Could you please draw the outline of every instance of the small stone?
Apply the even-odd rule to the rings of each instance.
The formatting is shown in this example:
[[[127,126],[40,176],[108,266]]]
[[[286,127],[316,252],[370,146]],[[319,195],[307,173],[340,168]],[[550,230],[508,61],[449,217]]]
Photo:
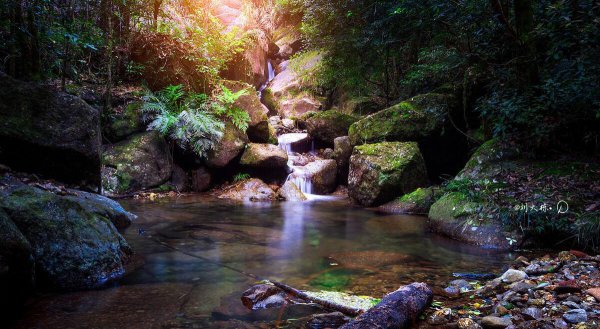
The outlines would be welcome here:
[[[456,287],[460,289],[460,291],[467,291],[471,289],[472,288],[470,283],[463,279],[457,279],[459,280],[454,280],[449,283],[450,286],[452,286]]]
[[[563,319],[569,323],[575,324],[588,321],[587,320],[587,314],[585,310],[581,309],[575,309],[567,311],[564,315],[563,313]]]
[[[582,308],[577,303],[570,301],[566,301],[562,303],[564,305],[572,309],[577,309]]]
[[[306,326],[308,328],[338,328],[351,321],[351,319],[340,312],[334,312],[332,313],[312,315]]]
[[[462,318],[458,320],[457,323],[459,329],[481,329],[482,327],[472,319],[468,318]]]
[[[525,318],[529,320],[537,320],[543,317],[544,316],[543,311],[538,308],[532,307],[528,308],[527,308],[521,312],[522,316],[523,314]]]
[[[558,282],[554,290],[557,294],[561,294],[578,292],[582,289],[578,286],[577,281],[573,280],[568,280],[566,281],[562,281]]]
[[[503,282],[512,283],[520,281],[528,278],[528,276],[525,272],[517,270],[512,269],[508,269],[501,277],[501,278]]]
[[[532,299],[528,300],[528,304],[535,306],[543,306],[547,303],[546,302],[544,299],[540,298],[535,298],[537,299]]]
[[[454,286],[449,286],[444,289],[444,291],[447,295],[447,296],[451,297],[455,297],[461,294],[459,293],[461,292],[459,288]]]
[[[529,265],[530,264],[528,259],[527,258],[523,256],[519,256],[519,257],[515,259],[515,262],[521,263],[525,265]]]
[[[559,329],[564,329],[568,328],[568,324],[562,319],[561,318],[557,318],[554,322],[554,326]]]
[[[568,251],[563,251],[558,254],[558,259],[561,261],[571,261],[576,259],[577,257],[570,252]]]
[[[586,289],[586,293],[592,296],[599,302],[600,302],[600,287],[594,287],[596,288],[591,288],[587,290]]]
[[[525,281],[521,281],[513,284],[510,289],[515,292],[520,293],[525,293],[531,289],[534,288],[534,285],[526,282]]]
[[[491,316],[487,316],[483,318],[482,319],[481,323],[484,328],[489,329],[503,329],[509,326],[512,326],[513,324],[510,318],[502,317]]]
[[[451,314],[452,313],[451,309],[447,308],[437,310],[427,319],[427,323],[431,325],[439,325],[444,324],[448,322],[448,318]]]
[[[501,305],[500,304],[497,308],[496,306],[496,313],[500,314],[501,315],[507,315],[509,313],[508,309]]]

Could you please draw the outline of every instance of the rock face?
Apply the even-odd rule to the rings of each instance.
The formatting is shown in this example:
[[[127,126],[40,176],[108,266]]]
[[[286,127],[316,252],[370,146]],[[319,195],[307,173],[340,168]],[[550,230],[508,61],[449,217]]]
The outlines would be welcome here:
[[[249,179],[237,183],[224,189],[223,191],[217,194],[217,197],[221,199],[228,199],[238,201],[253,201],[257,202],[264,201],[272,201],[276,199],[276,194],[269,186],[259,179]]]
[[[212,180],[211,174],[203,167],[192,171],[191,174],[191,187],[192,191],[197,192],[202,192],[206,191],[210,188]]]
[[[280,198],[286,201],[294,202],[301,201],[306,201],[307,199],[303,192],[293,182],[288,180],[284,184],[279,190],[278,193]]]
[[[408,101],[404,101],[391,107],[368,116],[360,120],[352,125],[349,130],[349,135],[353,144],[356,145],[364,143],[374,143],[384,141],[419,141],[436,133],[439,133],[445,122],[447,114],[453,106],[454,98],[451,96],[443,94],[426,94],[414,97]]]
[[[100,186],[100,158],[101,146],[100,113],[79,98],[41,86],[16,80],[0,72],[0,144],[0,161],[15,170],[38,173],[70,183],[95,186]]]
[[[109,219],[117,229],[123,229],[131,225],[132,223],[137,217],[133,214],[124,210],[122,206],[117,202],[101,195],[97,194],[74,190],[68,190],[71,194],[64,197],[64,198],[77,203],[86,211]]]
[[[145,128],[140,111],[141,103],[129,103],[122,112],[110,118],[103,128],[103,138],[113,143],[121,141],[133,134],[143,132]]]
[[[76,200],[71,197],[63,197],[28,186],[19,186],[3,191],[0,206],[30,244],[35,263],[36,282],[38,286],[64,290],[98,288],[110,281],[121,277],[125,272],[124,266],[131,253],[131,249],[107,216],[111,216],[112,212],[99,208],[96,201],[89,198]]]
[[[317,160],[307,164],[307,165],[303,167],[305,177],[310,177],[312,182],[312,193],[317,194],[327,194],[331,193],[335,190],[336,186],[337,165],[334,160]]]
[[[287,167],[288,157],[286,152],[278,146],[270,144],[261,144],[249,143],[241,158],[240,163],[242,165],[254,168],[270,169],[283,168]]]
[[[333,145],[335,138],[348,135],[348,130],[351,125],[358,120],[358,118],[335,110],[327,110],[329,111],[320,112],[312,116],[306,120],[306,126],[308,134],[314,138],[330,145]]]
[[[427,175],[424,162],[416,143],[385,142],[376,144],[369,144],[355,147],[350,159],[349,188],[349,196],[356,202],[365,206],[371,206],[384,203],[399,195],[410,192],[427,184]]]
[[[247,92],[238,98],[234,104],[234,106],[243,110],[249,114],[250,118],[248,129],[246,132],[248,137],[251,142],[260,143],[267,143],[271,142],[271,131],[273,128],[269,125],[268,114],[269,110],[266,106],[262,104],[255,90],[251,85],[238,81],[225,81],[224,85],[234,93],[243,90]]]
[[[149,188],[158,186],[168,181],[173,170],[172,161],[168,146],[164,138],[155,131],[151,131],[138,134],[133,136],[127,140],[117,144],[106,146],[103,156],[103,184],[104,190],[108,193],[117,194]]]
[[[210,167],[215,168],[221,168],[226,166],[242,152],[249,140],[247,135],[232,124],[228,122],[225,126],[224,135],[215,148],[209,152],[205,163]]]
[[[334,150],[333,157],[337,163],[338,175],[338,179],[341,184],[347,184],[348,180],[350,158],[353,151],[353,147],[348,136],[342,136],[334,139]]]

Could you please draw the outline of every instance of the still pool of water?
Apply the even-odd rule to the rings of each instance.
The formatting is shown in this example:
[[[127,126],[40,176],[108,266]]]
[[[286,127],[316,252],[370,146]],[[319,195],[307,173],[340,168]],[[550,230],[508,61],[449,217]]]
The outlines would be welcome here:
[[[318,200],[302,203],[236,204],[201,195],[149,202],[131,200],[123,203],[126,208],[139,216],[138,220],[123,233],[136,253],[136,268],[117,285],[103,290],[43,296],[32,301],[16,325],[17,328],[265,328],[276,326],[295,327],[302,324],[301,318],[315,311],[312,306],[302,305],[273,310],[249,311],[240,302],[241,293],[257,281],[217,264],[224,264],[264,278],[281,281],[298,288],[310,290],[336,290],[377,297],[413,281],[423,281],[437,287],[452,280],[452,272],[500,272],[512,255],[493,253],[464,245],[427,233],[425,217],[390,215],[353,207],[343,200]]]

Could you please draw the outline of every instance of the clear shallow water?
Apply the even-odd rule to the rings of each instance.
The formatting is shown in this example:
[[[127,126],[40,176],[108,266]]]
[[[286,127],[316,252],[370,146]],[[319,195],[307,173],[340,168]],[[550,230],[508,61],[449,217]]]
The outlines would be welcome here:
[[[296,327],[303,322],[286,319],[298,319],[315,311],[311,306],[295,306],[280,310],[247,311],[238,299],[243,291],[254,284],[254,280],[214,263],[222,263],[262,277],[281,281],[298,288],[312,290],[335,290],[378,297],[410,282],[423,281],[435,286],[442,286],[452,279],[452,272],[499,272],[512,256],[484,251],[429,234],[426,229],[426,217],[388,215],[353,207],[343,200],[317,200],[305,203],[237,204],[202,196],[196,196],[156,202],[128,201],[123,206],[139,216],[138,220],[123,233],[138,255],[137,268],[116,286],[104,290],[45,296],[34,300],[15,327],[22,328],[218,328],[273,327],[279,318],[281,326]],[[206,258],[201,260],[156,243],[155,239],[186,252]]]

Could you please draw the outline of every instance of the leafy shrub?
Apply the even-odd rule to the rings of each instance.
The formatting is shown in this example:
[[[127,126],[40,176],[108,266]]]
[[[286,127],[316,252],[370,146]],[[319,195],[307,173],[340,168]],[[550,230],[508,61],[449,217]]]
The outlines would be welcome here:
[[[233,181],[237,183],[238,182],[246,180],[252,177],[249,174],[245,173],[238,173],[233,177]]]

